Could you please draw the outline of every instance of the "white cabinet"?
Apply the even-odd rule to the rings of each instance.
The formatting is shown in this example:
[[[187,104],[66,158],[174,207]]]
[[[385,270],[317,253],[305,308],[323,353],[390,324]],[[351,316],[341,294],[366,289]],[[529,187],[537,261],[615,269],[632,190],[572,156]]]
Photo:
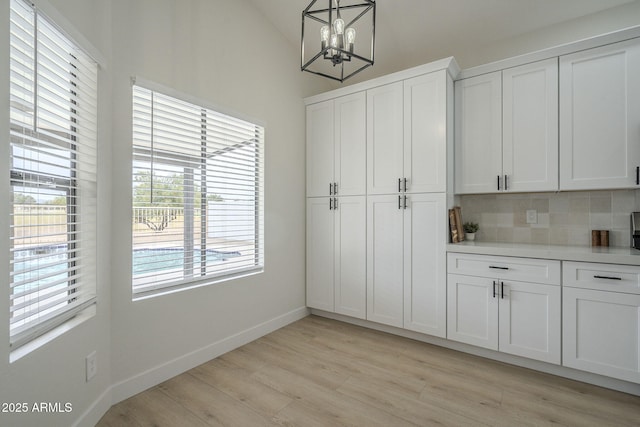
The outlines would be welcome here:
[[[364,91],[307,106],[307,197],[338,195],[364,195],[366,190],[366,97]]]
[[[366,317],[366,198],[362,196],[343,196],[338,198],[334,205],[335,225],[335,270],[334,274],[335,312],[341,314],[363,319]]]
[[[504,178],[502,188],[507,191],[521,192],[526,191],[556,191],[558,187],[558,65],[557,58],[546,60],[504,70],[502,74],[503,84],[503,148],[502,171]]]
[[[499,71],[454,82],[455,83],[455,193],[488,193],[497,191],[502,169],[502,125],[501,74]]]
[[[434,192],[447,192],[447,140],[449,136],[447,130],[447,108],[448,92],[452,93],[452,83],[446,71],[440,71],[409,79],[404,81],[404,157],[403,164],[404,170],[403,177],[407,179],[407,192],[411,193]]]
[[[446,337],[446,263],[445,254],[446,232],[446,194],[425,194],[369,196],[367,209],[368,239],[367,294],[367,319],[372,321],[442,337]]]
[[[367,145],[368,173],[367,188],[368,194],[443,192],[447,191],[447,140],[450,136],[447,131],[447,119],[448,97],[452,91],[452,83],[446,69],[379,87],[367,91]]]
[[[563,262],[563,365],[631,382],[640,383],[640,289],[639,285],[640,267],[585,263]]]
[[[445,244],[447,240],[447,230],[446,199],[444,194],[416,194],[406,196],[408,200],[403,220],[404,232],[404,328],[410,330],[444,338],[446,337],[446,259]]]
[[[403,160],[403,82],[398,82],[367,90],[367,194],[387,194],[398,192],[402,184],[398,181],[404,179]]]
[[[454,340],[511,354],[556,364],[560,364],[561,354],[561,306],[560,263],[556,261],[503,257],[493,257],[477,255],[449,254],[448,261],[449,271],[456,271],[463,274],[449,274],[447,282],[448,306],[447,337]],[[481,274],[481,268],[465,268],[466,264],[458,261],[470,259],[479,265],[486,264],[488,268],[495,267],[482,276],[472,274]],[[541,278],[548,283],[537,283],[532,280]],[[532,281],[519,281],[512,278],[528,279]],[[532,271],[528,276],[527,270]],[[545,270],[549,274],[542,274]]]
[[[456,87],[456,193],[485,193],[501,191],[554,191],[558,189],[558,62],[554,58],[458,81]]]
[[[323,102],[307,106],[306,117],[307,161],[306,159],[307,177],[307,196],[322,196],[329,195],[329,186],[334,184],[334,127],[333,123],[334,117],[333,100]]]
[[[307,306],[328,311],[334,311],[334,226],[335,216],[332,208],[333,204],[333,198],[322,197],[324,198],[307,198],[307,231],[306,272],[307,290],[306,294]]]
[[[345,196],[328,198],[307,198],[307,305],[310,307],[360,318],[366,317],[366,205],[365,196]]]
[[[403,327],[403,303],[404,299],[403,288],[403,221],[402,196],[396,195],[379,195],[367,197],[367,320],[398,327]]]
[[[560,165],[560,190],[567,190],[629,188],[638,186],[638,169],[640,162],[640,41],[634,39],[560,57]]]

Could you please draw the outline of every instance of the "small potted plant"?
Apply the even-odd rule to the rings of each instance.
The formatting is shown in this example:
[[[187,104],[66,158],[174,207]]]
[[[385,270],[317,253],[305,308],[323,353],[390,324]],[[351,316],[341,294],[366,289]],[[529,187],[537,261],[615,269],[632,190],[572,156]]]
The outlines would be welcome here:
[[[475,234],[478,230],[479,228],[479,224],[474,222],[467,222],[463,224],[463,229],[465,233],[465,238],[470,241],[474,241],[475,239]]]

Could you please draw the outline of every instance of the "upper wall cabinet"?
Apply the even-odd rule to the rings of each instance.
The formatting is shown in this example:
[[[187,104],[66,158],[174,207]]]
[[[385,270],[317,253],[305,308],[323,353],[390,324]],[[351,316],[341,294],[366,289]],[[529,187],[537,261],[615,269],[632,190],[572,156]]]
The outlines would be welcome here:
[[[560,57],[560,164],[560,190],[566,190],[629,188],[638,186],[640,161],[640,41],[635,39]]]
[[[457,193],[486,193],[506,191],[553,191],[558,189],[558,70],[557,59],[550,59],[458,81],[455,86],[456,112],[456,141],[455,145],[456,177],[455,188]]]
[[[415,193],[434,192],[445,192],[447,183],[447,92],[452,85],[446,69],[371,89],[367,91],[367,139],[368,177],[367,184],[368,194],[391,194],[399,192]]]
[[[365,91],[307,106],[307,196],[311,197],[335,195],[364,195],[366,190],[366,98]]]
[[[558,63],[557,58],[551,59],[504,70],[502,74],[503,84],[503,170],[504,180],[502,188],[506,191],[554,191],[558,189]]]
[[[501,89],[501,72],[495,72],[455,82],[455,193],[484,193],[498,191],[498,184],[502,169]]]

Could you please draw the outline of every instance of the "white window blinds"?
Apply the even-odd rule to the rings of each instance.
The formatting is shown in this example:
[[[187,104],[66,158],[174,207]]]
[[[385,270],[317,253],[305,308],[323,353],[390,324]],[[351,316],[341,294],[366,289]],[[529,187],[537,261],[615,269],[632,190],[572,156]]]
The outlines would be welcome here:
[[[133,206],[133,253],[132,260],[134,297],[176,287],[186,287],[262,270],[264,263],[263,211],[264,207],[264,130],[261,126],[139,86],[133,86],[133,169],[132,184]]]
[[[15,347],[64,322],[95,301],[96,287],[96,164],[97,64],[82,51],[29,3],[19,0],[11,0],[10,9],[10,179],[12,194],[10,230],[10,344]]]

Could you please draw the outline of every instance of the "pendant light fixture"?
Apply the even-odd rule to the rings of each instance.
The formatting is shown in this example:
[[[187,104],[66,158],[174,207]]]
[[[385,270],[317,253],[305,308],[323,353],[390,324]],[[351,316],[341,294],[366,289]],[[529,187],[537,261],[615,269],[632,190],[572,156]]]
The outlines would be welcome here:
[[[317,0],[313,0],[302,13],[301,66],[301,70],[309,72],[342,82],[370,66],[374,64],[376,0],[329,0],[326,8],[316,6]]]

